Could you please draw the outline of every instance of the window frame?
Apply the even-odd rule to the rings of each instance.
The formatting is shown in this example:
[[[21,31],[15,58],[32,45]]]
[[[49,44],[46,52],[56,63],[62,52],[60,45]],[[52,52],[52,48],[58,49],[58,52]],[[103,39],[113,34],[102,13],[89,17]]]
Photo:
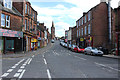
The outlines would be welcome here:
[[[1,27],[5,27],[6,26],[5,19],[6,21],[5,14],[1,13]],[[3,25],[2,26],[2,21],[5,21],[3,23],[5,24]],[[3,14],[4,18],[2,16]]]
[[[6,28],[10,28],[10,16],[9,15],[6,15]],[[7,16],[9,17],[9,20],[7,20]],[[8,25],[7,27],[7,23],[8,21]]]
[[[12,9],[12,0],[8,0],[7,2],[7,0],[3,0],[4,7],[11,9]]]
[[[91,25],[89,23],[88,28],[88,34],[91,34]]]
[[[27,19],[25,19],[25,30],[27,30]]]

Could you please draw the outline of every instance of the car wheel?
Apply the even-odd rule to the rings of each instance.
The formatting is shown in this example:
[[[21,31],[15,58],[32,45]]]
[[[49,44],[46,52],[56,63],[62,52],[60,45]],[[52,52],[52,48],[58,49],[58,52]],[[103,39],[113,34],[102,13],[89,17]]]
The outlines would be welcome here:
[[[89,53],[93,56],[94,56],[93,52]]]

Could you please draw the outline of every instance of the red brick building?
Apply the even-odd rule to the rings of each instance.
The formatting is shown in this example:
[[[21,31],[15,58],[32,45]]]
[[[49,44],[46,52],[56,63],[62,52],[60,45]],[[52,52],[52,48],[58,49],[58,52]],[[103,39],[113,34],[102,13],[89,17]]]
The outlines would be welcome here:
[[[3,3],[4,2],[0,2],[0,10],[1,8],[0,12],[1,10],[0,15],[0,54],[1,52],[4,53],[14,53],[20,51],[22,51],[23,47],[22,48],[23,39],[22,24],[22,15],[14,8],[12,4],[13,2],[10,3],[5,1],[6,0],[2,0],[5,2]]]
[[[52,22],[51,33],[51,39],[55,39],[55,31],[54,22]]]
[[[119,7],[114,9],[115,15],[115,22],[114,31],[113,36],[114,34],[114,40],[113,38],[115,45],[116,50],[117,48],[116,55],[120,55],[120,5]]]
[[[77,34],[77,30],[76,26],[72,28],[72,44],[75,44],[76,46]]]
[[[36,32],[37,24],[37,11],[35,11],[32,7],[30,2],[27,1],[29,0],[25,0],[22,2],[13,2],[13,6],[21,13],[23,17],[21,18],[23,19],[22,30],[24,34],[24,51],[29,51],[33,49],[37,49],[37,32],[36,34],[37,30]]]
[[[88,46],[97,47],[104,47],[110,49],[112,47],[114,47],[110,44],[109,39],[109,34],[108,19],[108,4],[105,2],[101,2],[101,3],[90,9],[88,12],[82,14],[84,15],[79,19],[76,21],[77,27],[77,45],[81,47],[85,47],[84,48]],[[111,21],[112,27],[113,29],[114,23],[114,18],[112,18],[112,23]],[[114,13],[112,9],[112,17],[114,17]]]

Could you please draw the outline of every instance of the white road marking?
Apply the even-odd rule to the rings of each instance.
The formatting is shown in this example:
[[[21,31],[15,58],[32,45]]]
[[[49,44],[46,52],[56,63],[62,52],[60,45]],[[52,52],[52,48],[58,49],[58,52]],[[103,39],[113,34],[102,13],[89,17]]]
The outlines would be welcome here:
[[[10,69],[6,72],[10,72],[9,73],[13,71],[13,69]]]
[[[9,74],[10,73],[5,73],[0,77],[7,77]]]
[[[94,61],[95,64],[101,66],[109,68],[113,70],[118,71],[120,72],[120,70],[110,67],[111,66],[106,66],[106,65],[95,62]]]
[[[26,70],[23,70],[23,71],[19,77],[19,79],[17,80],[20,80],[24,74]]]
[[[16,69],[16,66],[12,66],[14,67],[10,67],[14,69],[15,67]]]
[[[35,55],[31,56],[34,58]]]
[[[43,53],[43,59],[45,57]]]
[[[26,67],[24,66],[19,67],[22,68],[22,69]]]
[[[100,66],[106,67],[106,65],[97,63],[98,62],[93,62],[97,65],[101,65]]]
[[[47,69],[47,72],[49,80],[52,80],[49,69]]]
[[[23,66],[24,66],[28,64],[23,64]]]
[[[76,56],[74,57],[79,58],[83,60],[87,60],[87,59]]]
[[[19,63],[15,64],[17,66],[20,64],[17,64]]]
[[[23,59],[19,61],[18,64],[19,64],[25,60],[26,59]]]
[[[22,72],[23,70],[24,69],[20,69],[16,72]]]
[[[2,80],[2,78],[0,78],[0,80]]]
[[[33,58],[31,58],[28,63],[29,65],[31,63],[32,59]]]
[[[28,63],[31,58],[28,58],[25,63],[26,65]]]
[[[17,73],[13,76],[16,77],[17,77],[21,74],[19,73]]]
[[[44,62],[47,66],[47,62],[45,58],[44,57]]]

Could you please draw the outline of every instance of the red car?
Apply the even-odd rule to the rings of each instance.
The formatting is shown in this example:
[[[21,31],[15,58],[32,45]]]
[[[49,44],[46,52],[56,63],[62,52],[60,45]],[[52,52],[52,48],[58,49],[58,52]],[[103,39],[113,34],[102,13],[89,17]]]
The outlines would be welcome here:
[[[74,46],[74,51],[77,52],[84,52],[84,49],[80,48],[77,46],[75,48]]]

